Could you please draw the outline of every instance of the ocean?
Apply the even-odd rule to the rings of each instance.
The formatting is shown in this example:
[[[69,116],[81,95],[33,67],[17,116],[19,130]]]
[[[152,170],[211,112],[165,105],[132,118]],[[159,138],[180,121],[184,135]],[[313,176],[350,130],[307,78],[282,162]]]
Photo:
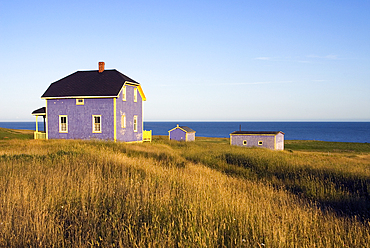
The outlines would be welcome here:
[[[349,142],[370,143],[370,122],[144,122],[144,130],[153,130],[153,135],[168,135],[168,130],[172,129],[178,124],[181,126],[187,126],[196,131],[196,136],[201,137],[228,137],[231,132],[239,130],[240,126],[242,131],[281,131],[285,133],[285,139],[290,140],[314,140],[340,142]],[[17,129],[35,130],[35,122],[0,122],[0,127],[6,128]],[[43,131],[43,123],[39,122],[39,129]]]

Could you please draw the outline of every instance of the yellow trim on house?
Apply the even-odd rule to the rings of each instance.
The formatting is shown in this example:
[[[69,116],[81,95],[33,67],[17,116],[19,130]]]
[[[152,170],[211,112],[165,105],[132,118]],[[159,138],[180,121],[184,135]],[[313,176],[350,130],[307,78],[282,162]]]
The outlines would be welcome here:
[[[68,115],[59,115],[59,133],[68,133]],[[64,116],[66,118],[65,129],[67,130],[63,131],[62,129],[62,125],[63,123],[61,121]]]
[[[133,83],[128,81],[127,82],[126,80],[125,85],[135,86],[137,87],[139,92],[141,96],[143,101],[146,101],[146,97],[142,89],[140,84]]]
[[[140,94],[143,101],[146,101],[146,97],[140,85],[136,87],[138,88]]]
[[[76,105],[84,105],[84,99],[83,98],[76,98]],[[82,101],[81,101],[82,100]],[[80,101],[81,101],[81,102]]]
[[[136,86],[134,89],[134,102],[137,102],[138,100],[137,96],[138,90]]]
[[[116,142],[117,138],[117,121],[116,108],[117,108],[116,104],[117,106],[116,101],[118,99],[114,98],[113,97],[114,111],[113,109],[114,114],[113,112],[114,116],[114,142]]]
[[[92,115],[92,133],[102,133],[102,120],[101,115]],[[100,130],[99,131],[95,131],[95,117],[99,117],[100,119],[100,128],[99,126]]]
[[[126,101],[127,97],[126,91],[127,93],[126,88],[126,86],[125,85],[123,86],[121,92],[122,90],[122,101]]]
[[[36,115],[36,130],[35,130],[37,134],[38,130],[38,115]]]

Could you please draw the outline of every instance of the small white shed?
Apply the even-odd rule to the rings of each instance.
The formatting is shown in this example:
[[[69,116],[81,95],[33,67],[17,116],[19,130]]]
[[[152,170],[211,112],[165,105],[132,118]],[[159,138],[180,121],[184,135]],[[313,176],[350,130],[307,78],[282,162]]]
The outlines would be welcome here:
[[[268,148],[274,150],[284,150],[284,133],[281,131],[236,131],[230,134],[230,144],[233,145],[248,147],[261,147]]]

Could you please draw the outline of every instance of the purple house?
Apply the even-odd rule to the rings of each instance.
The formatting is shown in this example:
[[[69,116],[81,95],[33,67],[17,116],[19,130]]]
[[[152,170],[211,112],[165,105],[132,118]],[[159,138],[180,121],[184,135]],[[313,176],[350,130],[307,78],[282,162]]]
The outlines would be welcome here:
[[[51,84],[41,98],[46,100],[46,107],[34,111],[32,114],[36,116],[36,127],[35,138],[56,139],[97,139],[130,142],[143,142],[143,103],[146,99],[143,91],[139,83],[114,69],[106,70],[104,62],[99,62],[99,70],[83,71],[78,71],[63,78]],[[45,132],[38,132],[37,121],[37,116],[43,116],[45,121]]]
[[[284,133],[280,131],[236,131],[230,134],[230,144],[233,145],[248,147],[262,147],[271,149],[276,150],[284,150]]]
[[[195,141],[195,135],[196,131],[186,126],[182,126],[176,125],[178,126],[168,131],[169,133],[169,138],[170,140],[185,141]]]

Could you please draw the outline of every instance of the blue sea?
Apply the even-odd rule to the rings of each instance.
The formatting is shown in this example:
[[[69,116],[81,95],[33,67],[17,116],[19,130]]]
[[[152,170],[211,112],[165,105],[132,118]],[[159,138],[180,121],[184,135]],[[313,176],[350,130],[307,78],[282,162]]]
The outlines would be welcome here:
[[[195,130],[198,137],[228,137],[231,132],[239,130],[240,126],[242,131],[281,131],[285,133],[285,139],[290,140],[314,140],[340,142],[349,142],[370,143],[370,122],[144,122],[144,130],[153,130],[153,135],[168,135],[168,130],[172,129],[178,124],[181,126],[187,126]],[[17,129],[35,130],[35,122],[0,122],[0,127],[6,128]],[[39,130],[43,131],[43,123],[39,122]]]

